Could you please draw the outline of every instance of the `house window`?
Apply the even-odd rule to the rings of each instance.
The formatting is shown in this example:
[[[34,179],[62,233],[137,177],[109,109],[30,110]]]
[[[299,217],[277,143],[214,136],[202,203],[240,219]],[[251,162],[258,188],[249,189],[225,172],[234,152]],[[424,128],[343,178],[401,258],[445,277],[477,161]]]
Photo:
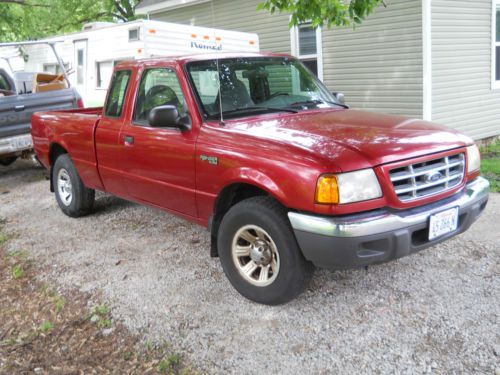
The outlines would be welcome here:
[[[139,34],[139,28],[135,28],[133,29],[129,29],[128,34],[129,32],[129,41],[138,41],[140,39]]]
[[[495,9],[494,24],[494,49],[493,53],[494,57],[494,73],[495,87],[500,89],[500,0],[496,0],[495,6],[494,11]]]
[[[292,54],[299,58],[303,64],[307,66],[317,77],[323,79],[322,58],[321,28],[313,28],[311,24],[307,23],[293,28],[291,31],[292,47]]]

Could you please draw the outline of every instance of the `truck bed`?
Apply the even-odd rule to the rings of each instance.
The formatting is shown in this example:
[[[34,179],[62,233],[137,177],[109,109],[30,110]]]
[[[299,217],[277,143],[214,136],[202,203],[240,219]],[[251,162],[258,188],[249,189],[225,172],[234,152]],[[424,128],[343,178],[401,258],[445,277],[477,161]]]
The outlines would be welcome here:
[[[102,107],[94,108],[73,109],[44,112],[40,112],[33,115],[32,120],[32,134],[35,150],[40,159],[40,161],[45,167],[49,168],[54,157],[60,152],[65,152],[70,149],[72,159],[80,173],[82,179],[87,186],[99,188],[101,184],[97,169],[97,163],[94,140],[95,130],[98,123],[101,118]],[[54,145],[58,145],[55,149]],[[64,150],[60,150],[61,146]]]

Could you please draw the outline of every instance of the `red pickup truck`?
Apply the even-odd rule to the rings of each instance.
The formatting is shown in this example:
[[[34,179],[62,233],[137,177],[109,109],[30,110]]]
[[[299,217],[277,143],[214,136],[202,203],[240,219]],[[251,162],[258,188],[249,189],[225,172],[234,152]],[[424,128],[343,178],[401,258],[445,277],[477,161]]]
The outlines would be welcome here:
[[[36,113],[32,121],[32,134],[38,159],[50,170],[52,190],[62,211],[69,216],[78,217],[92,212],[95,190],[105,191],[129,200],[156,207],[183,217],[208,228],[212,237],[211,255],[220,257],[223,269],[233,286],[245,297],[264,304],[282,304],[298,295],[310,278],[315,266],[333,269],[343,269],[381,263],[419,251],[467,230],[485,208],[490,184],[480,176],[480,155],[472,140],[456,131],[424,121],[350,109],[297,60],[287,55],[257,54],[233,55],[210,55],[125,62],[116,66],[104,107]]]

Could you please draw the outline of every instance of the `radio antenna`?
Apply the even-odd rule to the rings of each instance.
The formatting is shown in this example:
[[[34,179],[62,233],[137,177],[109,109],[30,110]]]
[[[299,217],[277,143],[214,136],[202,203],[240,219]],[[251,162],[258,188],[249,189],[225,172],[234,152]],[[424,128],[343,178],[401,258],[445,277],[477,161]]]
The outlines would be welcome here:
[[[220,120],[219,125],[221,126],[225,126],[223,115],[223,113],[221,83],[220,79],[221,75],[220,68],[219,59],[217,56],[216,61],[217,74],[218,90],[219,106]],[[212,25],[214,36],[214,40],[216,44],[217,42],[217,36],[215,30],[215,20],[214,1],[211,1],[211,9]],[[218,51],[217,48],[216,51]]]

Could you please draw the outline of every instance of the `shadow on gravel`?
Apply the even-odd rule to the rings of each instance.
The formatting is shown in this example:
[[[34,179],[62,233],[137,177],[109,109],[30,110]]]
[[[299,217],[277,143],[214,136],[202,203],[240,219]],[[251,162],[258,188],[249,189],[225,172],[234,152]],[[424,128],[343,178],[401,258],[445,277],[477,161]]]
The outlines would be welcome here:
[[[98,216],[105,215],[109,214],[113,212],[120,211],[128,207],[134,206],[135,203],[121,199],[120,198],[102,193],[97,193],[96,198],[94,205],[94,210],[92,214],[94,216]]]
[[[7,194],[19,184],[27,184],[37,182],[46,179],[46,170],[31,160],[19,160],[7,167],[0,166],[0,194]]]

